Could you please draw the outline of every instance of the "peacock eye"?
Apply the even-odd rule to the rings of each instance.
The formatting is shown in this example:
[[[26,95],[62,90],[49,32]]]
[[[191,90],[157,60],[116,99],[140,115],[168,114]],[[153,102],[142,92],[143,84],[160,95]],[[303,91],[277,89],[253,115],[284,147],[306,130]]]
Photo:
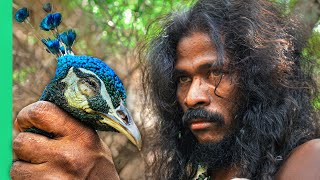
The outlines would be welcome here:
[[[98,89],[99,88],[99,84],[96,80],[96,79],[90,77],[87,79],[87,83],[94,89]]]
[[[84,78],[80,80],[79,79],[78,86],[78,87],[82,94],[83,94],[90,97],[96,95],[96,94],[99,90],[99,84],[96,79],[90,77],[88,78]]]

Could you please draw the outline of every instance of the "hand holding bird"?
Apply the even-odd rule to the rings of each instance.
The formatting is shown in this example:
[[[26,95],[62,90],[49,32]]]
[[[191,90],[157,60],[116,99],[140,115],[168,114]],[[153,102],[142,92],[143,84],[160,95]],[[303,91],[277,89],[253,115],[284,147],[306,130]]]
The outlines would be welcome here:
[[[38,101],[23,108],[19,113],[15,121],[15,129],[21,131],[14,140],[12,146],[15,153],[18,159],[13,162],[11,169],[11,179],[99,179],[104,179],[117,180],[119,177],[115,168],[110,150],[99,137],[97,133],[94,129],[90,128],[71,116],[71,115],[54,104],[46,101]],[[54,133],[54,137],[50,138],[34,133],[26,133],[25,131],[31,127],[41,128],[44,131]]]

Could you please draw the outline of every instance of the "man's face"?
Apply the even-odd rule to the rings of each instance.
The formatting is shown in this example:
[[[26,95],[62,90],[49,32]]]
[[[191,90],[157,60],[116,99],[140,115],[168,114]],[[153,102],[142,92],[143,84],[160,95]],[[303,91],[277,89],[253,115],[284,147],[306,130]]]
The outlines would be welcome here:
[[[234,100],[236,96],[237,89],[234,82],[233,82],[230,74],[226,73],[227,69],[225,61],[223,66],[217,64],[217,56],[216,51],[207,33],[195,32],[179,40],[177,48],[177,59],[175,69],[175,73],[178,83],[177,94],[178,100],[185,114],[191,114],[184,123],[191,131],[200,143],[214,142],[215,143],[221,141],[230,129],[231,123],[234,117],[233,117],[235,105]],[[200,113],[191,113],[191,109],[199,109],[210,114],[207,115],[196,115]]]

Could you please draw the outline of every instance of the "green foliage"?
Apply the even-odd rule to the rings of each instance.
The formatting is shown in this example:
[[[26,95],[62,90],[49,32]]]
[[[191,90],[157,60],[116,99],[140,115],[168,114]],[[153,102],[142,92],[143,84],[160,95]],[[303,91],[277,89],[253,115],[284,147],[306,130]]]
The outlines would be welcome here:
[[[318,96],[318,97],[314,99],[313,104],[313,106],[314,108],[319,110],[320,108],[320,96]]]
[[[71,6],[79,7],[87,13],[92,15],[92,24],[96,24],[99,26],[96,32],[100,37],[99,41],[104,41],[108,42],[108,51],[121,54],[129,49],[134,49],[137,45],[144,37],[148,29],[150,22],[155,21],[161,15],[169,13],[174,9],[184,8],[189,6],[194,2],[185,0],[180,1],[168,0],[164,1],[160,0],[119,0],[115,1],[107,0],[95,0],[81,1],[79,0]]]
[[[313,61],[316,62],[317,65],[320,65],[320,31],[313,31],[312,35],[311,36],[308,40],[307,45],[304,49],[302,53],[303,55],[304,56]]]
[[[320,65],[320,31],[316,30],[314,30],[311,36],[308,40],[307,45],[303,50],[302,54],[308,61],[312,62],[313,67],[312,68],[314,71],[317,82],[319,83]],[[320,95],[318,95],[317,98],[315,98],[313,102],[313,106],[317,109],[320,109]]]
[[[277,3],[281,5],[282,5],[282,6],[284,9],[284,14],[288,14],[294,9],[296,4],[298,0],[271,0],[269,1]]]
[[[36,69],[34,68],[36,67],[25,67],[25,68],[17,70],[14,70],[12,79],[13,77],[13,82],[16,83],[24,83],[27,79],[28,74],[30,73],[34,73]]]

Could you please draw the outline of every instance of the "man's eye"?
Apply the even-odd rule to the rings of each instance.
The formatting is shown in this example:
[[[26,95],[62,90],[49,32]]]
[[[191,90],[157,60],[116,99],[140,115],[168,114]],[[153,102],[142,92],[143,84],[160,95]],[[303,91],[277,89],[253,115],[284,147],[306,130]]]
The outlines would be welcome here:
[[[181,76],[183,77],[179,77],[179,83],[186,83],[191,82],[191,78],[186,76]]]
[[[208,80],[212,85],[217,86],[220,82],[221,81],[223,76],[224,76],[224,72],[220,70],[216,70],[218,71],[210,71],[208,75]]]
[[[223,75],[223,72],[219,70],[217,71],[212,71],[210,72],[210,76],[217,77],[221,77],[219,76]]]

